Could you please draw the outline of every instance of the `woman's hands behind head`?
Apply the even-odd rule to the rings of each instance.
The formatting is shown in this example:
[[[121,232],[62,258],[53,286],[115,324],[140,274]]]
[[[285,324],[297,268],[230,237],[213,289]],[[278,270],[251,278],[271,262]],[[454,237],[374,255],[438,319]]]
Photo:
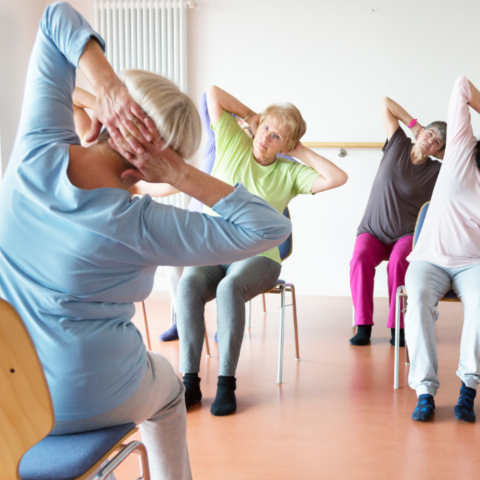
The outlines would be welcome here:
[[[138,135],[137,140],[142,147],[143,153],[132,155],[128,160],[135,168],[128,169],[122,173],[122,177],[130,177],[152,183],[167,183],[173,186],[177,185],[182,175],[184,167],[187,165],[183,158],[172,149],[165,146],[165,142],[161,139],[153,121],[147,117],[145,121],[145,124],[153,140],[149,143],[137,133],[138,131],[135,127],[134,123],[129,120],[124,120],[123,124],[125,131],[125,136],[121,137],[117,143],[113,138],[109,138],[109,143],[112,148],[123,156],[122,152],[127,148],[127,141],[133,136]],[[139,124],[137,119],[135,124]]]
[[[132,98],[124,84],[119,79],[114,85],[105,88],[97,94],[94,111],[94,115],[90,131],[84,140],[90,142],[96,140],[101,130],[102,124],[106,127],[111,137],[119,149],[118,151],[123,157],[128,159],[132,155],[137,155],[143,153],[143,147],[140,140],[152,141],[152,136],[146,125],[147,116],[136,102]],[[127,130],[124,123],[125,120],[131,121],[134,120],[133,131]],[[122,141],[124,138],[126,142]]]

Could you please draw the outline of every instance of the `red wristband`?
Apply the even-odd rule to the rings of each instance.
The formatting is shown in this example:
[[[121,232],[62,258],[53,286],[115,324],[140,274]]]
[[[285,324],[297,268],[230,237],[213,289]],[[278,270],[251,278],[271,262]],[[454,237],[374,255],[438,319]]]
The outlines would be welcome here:
[[[408,128],[410,128],[410,129],[417,123],[417,119],[411,119],[413,120],[409,123]]]

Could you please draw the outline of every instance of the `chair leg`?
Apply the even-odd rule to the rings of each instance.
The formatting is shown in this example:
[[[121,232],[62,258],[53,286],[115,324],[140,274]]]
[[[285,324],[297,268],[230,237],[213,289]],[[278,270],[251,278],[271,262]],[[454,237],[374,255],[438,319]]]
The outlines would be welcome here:
[[[146,312],[145,302],[143,300],[142,302],[142,306],[144,321],[146,335],[148,350],[151,351],[151,342],[149,332],[147,317]]]
[[[406,340],[405,338],[405,365],[409,366],[410,365],[410,361],[408,347]],[[407,303],[407,297],[405,297],[404,300],[404,311],[403,309],[404,315],[404,330],[405,328],[405,317],[406,311],[408,307]]]
[[[265,293],[262,294],[263,304],[263,313],[265,314],[267,313],[266,304],[266,300]]]
[[[94,480],[103,480],[111,474],[132,452],[136,452],[140,455],[142,471],[142,480],[151,480],[148,464],[148,455],[145,446],[141,442],[133,441],[124,447],[113,459],[108,462],[106,466],[101,469],[95,477]]]
[[[251,328],[251,315],[252,309],[251,300],[247,302],[247,304],[246,311],[247,309],[246,316],[247,316],[246,321],[246,328],[249,329]]]
[[[396,294],[396,301],[395,324],[395,348],[394,371],[394,389],[399,389],[399,353],[400,345],[399,347],[400,339],[400,322],[402,297],[405,297],[405,293],[403,291],[405,286],[398,286]]]
[[[282,383],[283,363],[283,356],[284,334],[284,328],[285,306],[285,287],[283,284],[281,287],[281,307],[280,322],[279,349],[278,366],[277,383],[280,384]]]
[[[297,317],[296,299],[295,288],[293,284],[289,284],[290,292],[291,290],[292,300],[293,315],[294,325],[295,338],[296,354],[296,361],[300,361],[299,348],[298,328]]]
[[[150,473],[149,469],[147,452],[145,447],[142,443],[143,448],[139,448],[137,449],[139,454],[140,461],[141,471],[142,476],[140,478],[143,480],[150,480]]]
[[[205,326],[204,332],[205,330],[204,337],[206,350],[206,354],[207,358],[210,358],[211,356],[210,351],[208,337],[206,324],[204,319],[204,328]]]
[[[410,360],[409,356],[408,347],[406,341],[405,342],[405,365],[409,366],[410,364]]]

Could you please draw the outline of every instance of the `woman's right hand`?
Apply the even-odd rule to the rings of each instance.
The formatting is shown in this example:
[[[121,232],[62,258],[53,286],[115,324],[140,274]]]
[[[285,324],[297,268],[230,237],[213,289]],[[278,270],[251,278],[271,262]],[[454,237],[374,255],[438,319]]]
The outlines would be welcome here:
[[[102,125],[105,125],[111,137],[120,148],[119,153],[123,156],[128,159],[135,155],[143,153],[144,149],[140,140],[152,141],[152,136],[146,126],[147,116],[140,107],[132,98],[127,89],[119,79],[114,85],[104,88],[97,94],[94,109],[94,117],[90,131],[85,140],[90,142],[96,139],[100,132]],[[131,121],[133,128],[131,132],[126,129],[124,123],[125,120]],[[120,142],[123,137],[128,142]]]

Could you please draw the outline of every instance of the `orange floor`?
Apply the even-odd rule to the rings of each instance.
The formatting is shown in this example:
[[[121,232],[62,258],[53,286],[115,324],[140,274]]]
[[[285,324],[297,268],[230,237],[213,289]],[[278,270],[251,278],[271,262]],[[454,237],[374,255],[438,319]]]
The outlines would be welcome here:
[[[237,376],[237,414],[217,419],[208,411],[214,398],[218,365],[218,354],[213,340],[216,320],[214,303],[207,306],[207,321],[213,357],[202,361],[201,371],[204,401],[188,412],[188,439],[193,475],[195,480],[294,479],[341,480],[345,479],[392,480],[474,479],[480,476],[480,426],[457,421],[452,414],[461,382],[456,376],[463,311],[460,303],[441,303],[437,332],[439,356],[439,376],[442,384],[436,399],[437,406],[434,421],[426,423],[412,422],[410,415],[416,403],[415,393],[406,386],[405,369],[402,362],[399,390],[393,391],[393,348],[389,343],[390,331],[386,329],[387,299],[377,299],[372,345],[365,347],[353,347],[347,342],[351,335],[351,299],[344,297],[298,297],[301,362],[295,362],[292,317],[288,311],[285,343],[284,384],[276,385],[278,330],[278,296],[272,296],[267,300],[268,314],[263,317],[260,297],[254,300],[252,328],[245,335]],[[146,302],[154,350],[166,356],[174,366],[178,366],[178,342],[162,344],[155,338],[168,326],[169,304],[168,295],[156,293]],[[136,479],[138,470],[136,458],[122,464],[117,471],[117,480]],[[142,329],[139,307],[135,323]]]

